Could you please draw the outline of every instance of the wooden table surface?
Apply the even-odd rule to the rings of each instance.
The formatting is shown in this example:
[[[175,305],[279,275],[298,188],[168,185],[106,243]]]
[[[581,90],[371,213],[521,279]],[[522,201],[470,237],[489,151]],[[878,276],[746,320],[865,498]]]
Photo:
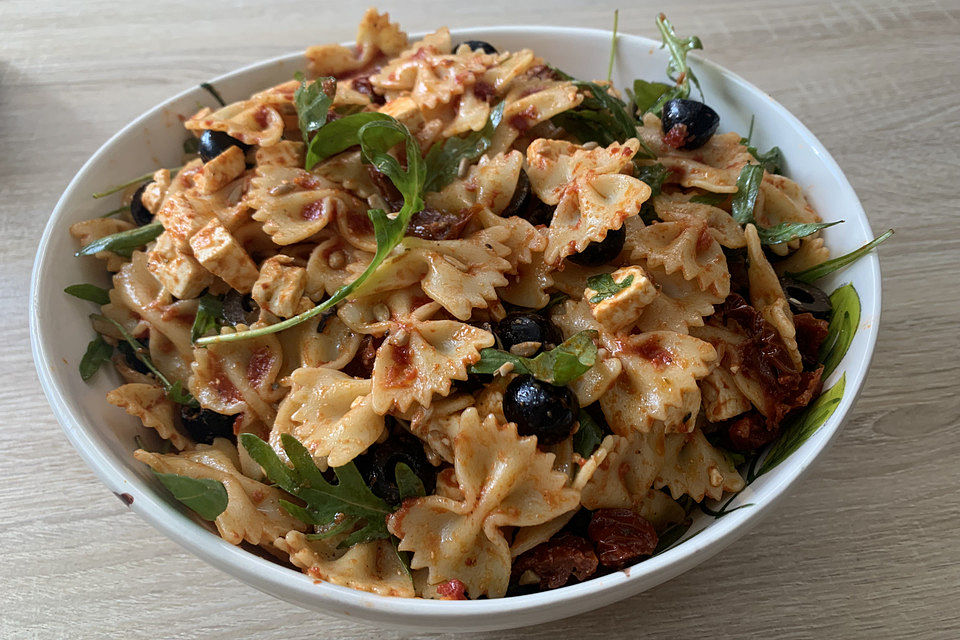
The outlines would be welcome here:
[[[958,191],[960,168],[960,2],[912,0],[832,2],[663,2],[621,6],[620,30],[656,37],[653,16],[666,6],[682,34],[700,34],[709,57],[762,87],[800,118],[832,152],[862,200],[875,230],[896,227],[897,235],[881,251],[884,280],[884,316],[873,367],[855,412],[832,448],[764,523],[712,560],[652,591],[575,619],[480,638],[746,638],[960,638],[960,419],[960,342],[958,337],[960,250]],[[4,276],[0,284],[0,377],[0,638],[198,637],[323,638],[411,637],[315,614],[261,594],[186,553],[127,510],[94,476],[67,442],[39,388],[29,349],[26,294],[36,246],[49,213],[74,172],[112,133],[149,107],[174,93],[244,64],[316,43],[350,40],[365,4],[309,2],[55,2],[48,0],[0,1],[0,246]],[[410,31],[489,24],[553,24],[608,28],[615,3],[550,0],[427,3],[414,1],[380,3]]]

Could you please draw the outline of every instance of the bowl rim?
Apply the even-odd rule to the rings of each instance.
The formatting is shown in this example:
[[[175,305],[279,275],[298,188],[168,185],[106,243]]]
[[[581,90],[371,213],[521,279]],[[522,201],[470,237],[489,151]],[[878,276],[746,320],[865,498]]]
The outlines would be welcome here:
[[[868,264],[873,287],[872,305],[862,312],[874,320],[864,329],[866,344],[856,360],[848,362],[845,394],[835,412],[817,432],[827,434],[816,446],[804,446],[790,454],[791,469],[770,490],[767,498],[750,509],[739,509],[708,525],[696,535],[632,567],[580,583],[545,592],[496,599],[451,601],[383,596],[312,579],[306,575],[260,557],[231,544],[203,527],[148,487],[134,487],[129,473],[98,448],[45,363],[49,362],[44,336],[40,333],[39,296],[44,284],[44,259],[58,222],[86,173],[105,158],[116,140],[141,127],[171,104],[198,90],[193,85],[144,112],[106,140],[75,174],[57,202],[45,226],[31,273],[29,311],[31,349],[41,386],[65,435],[97,477],[117,495],[135,488],[137,495],[129,507],[170,539],[207,562],[254,587],[274,595],[279,594],[302,606],[339,605],[343,612],[321,607],[328,613],[356,620],[358,611],[379,612],[381,621],[391,617],[389,624],[410,627],[427,617],[453,625],[464,616],[476,617],[499,613],[514,615],[581,601],[586,596],[596,596],[602,605],[621,598],[608,596],[619,590],[624,598],[670,579],[714,555],[752,528],[806,472],[812,462],[833,442],[860,393],[874,353],[879,328],[882,292],[879,261],[875,251],[860,260]],[[872,237],[869,221],[849,180],[820,141],[800,120],[768,94],[730,70],[695,53],[697,63],[725,77],[740,92],[753,92],[767,101],[780,118],[812,142],[812,151],[857,203],[856,220],[848,219],[846,224],[857,223]],[[493,36],[500,34],[538,34],[562,37],[612,36],[609,30],[594,28],[514,25],[451,29],[452,36]],[[302,50],[255,62],[220,75],[208,82],[220,82],[302,56]],[[621,32],[617,38],[635,40],[644,46],[659,48],[661,43],[647,37]],[[601,605],[569,607],[569,616]],[[489,629],[516,625],[499,624]],[[268,583],[272,591],[258,585]],[[856,356],[851,350],[845,358]]]

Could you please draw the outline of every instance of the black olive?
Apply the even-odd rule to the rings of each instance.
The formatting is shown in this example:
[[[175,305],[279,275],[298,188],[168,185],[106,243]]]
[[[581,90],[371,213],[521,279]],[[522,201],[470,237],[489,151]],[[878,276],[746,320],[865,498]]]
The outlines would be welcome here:
[[[143,226],[153,221],[153,215],[142,202],[142,196],[145,190],[152,182],[146,182],[139,187],[133,194],[130,204],[130,212],[134,222],[138,226]]]
[[[701,102],[679,98],[665,102],[662,111],[662,130],[667,144],[678,149],[689,150],[696,149],[704,145],[717,130],[719,123],[719,116],[713,109]]]
[[[146,375],[152,374],[150,370],[141,360],[137,358],[132,347],[124,340],[118,342],[118,348],[128,366],[139,373]],[[139,342],[149,351],[149,339],[139,339]]]
[[[541,345],[534,353],[538,353],[546,348],[550,348],[560,342],[559,333],[555,327],[544,317],[534,312],[516,311],[508,314],[497,325],[495,333],[500,342],[502,349],[508,351],[515,345],[530,342],[535,342]],[[533,354],[521,354],[528,357]]]
[[[745,250],[729,249],[724,250],[729,273],[731,277],[730,288],[730,292],[738,294],[745,299],[749,299],[749,282],[747,258]]]
[[[516,377],[508,385],[505,391],[503,401],[503,412],[508,421],[516,423],[518,432],[522,436],[536,436],[540,445],[549,445],[559,443],[570,436],[576,423],[579,407],[573,392],[568,387],[559,387],[536,379],[530,375],[525,374]]]
[[[784,277],[781,281],[781,285],[791,309],[794,314],[810,313],[815,317],[822,319],[829,319],[833,308],[829,297],[823,290],[813,285]]]
[[[472,51],[481,50],[485,53],[490,54],[496,54],[498,53],[497,49],[487,42],[478,40],[468,40],[453,48],[455,52],[460,46],[464,45],[468,46]]]
[[[571,261],[582,266],[598,266],[609,263],[619,254],[623,247],[625,240],[625,229],[622,227],[618,229],[609,231],[603,241],[599,242],[592,242],[581,252],[568,257]]]
[[[436,478],[436,470],[427,460],[421,440],[401,429],[396,429],[388,439],[381,443],[375,444],[363,455],[356,459],[358,469],[365,478],[372,492],[383,499],[390,505],[400,504],[400,495],[396,480],[396,467],[398,463],[406,463],[423,484],[427,495],[434,493]]]
[[[547,226],[551,223],[555,209],[555,207],[548,205],[535,196],[531,194],[527,201],[526,207],[522,208],[516,215],[526,220],[535,226],[543,225]]]
[[[199,147],[199,153],[202,160],[206,163],[218,156],[232,146],[236,146],[245,152],[251,147],[221,131],[205,130],[200,138]]]
[[[231,290],[224,295],[223,304],[223,315],[225,319],[233,325],[240,324],[250,324],[256,321],[259,315],[259,306],[249,294],[241,294],[235,290]]]
[[[180,410],[181,424],[188,434],[196,443],[211,444],[216,437],[223,437],[230,438],[234,437],[233,427],[236,416],[221,414],[211,410],[181,405]]]
[[[523,215],[520,213],[527,208],[531,195],[531,191],[529,179],[524,171],[521,170],[516,187],[511,200],[501,214],[502,217],[518,216]]]

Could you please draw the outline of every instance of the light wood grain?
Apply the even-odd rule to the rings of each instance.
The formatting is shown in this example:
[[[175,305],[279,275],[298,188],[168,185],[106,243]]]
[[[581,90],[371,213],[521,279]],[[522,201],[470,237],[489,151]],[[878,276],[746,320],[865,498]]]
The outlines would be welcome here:
[[[762,87],[803,120],[833,153],[863,201],[875,230],[895,226],[898,235],[881,251],[884,276],[884,317],[873,368],[857,408],[837,443],[773,515],[722,554],[663,586],[577,619],[479,637],[500,638],[747,638],[960,638],[960,470],[960,410],[957,321],[960,310],[960,211],[957,186],[960,169],[960,6],[956,1],[800,2],[663,2],[621,6],[621,29],[654,37],[653,15],[665,8],[682,32],[700,34],[710,57]],[[165,97],[237,66],[319,42],[349,40],[364,5],[310,2],[107,2],[59,3],[48,0],[0,1],[0,249],[4,276],[0,284],[0,377],[0,634],[3,638],[408,637],[314,614],[265,596],[188,555],[131,513],[98,482],[67,443],[38,387],[29,351],[26,312],[29,274],[40,232],[59,194],[82,162],[119,127]],[[409,30],[488,24],[550,24],[608,27],[614,5],[606,2],[488,0],[478,3],[381,2]]]

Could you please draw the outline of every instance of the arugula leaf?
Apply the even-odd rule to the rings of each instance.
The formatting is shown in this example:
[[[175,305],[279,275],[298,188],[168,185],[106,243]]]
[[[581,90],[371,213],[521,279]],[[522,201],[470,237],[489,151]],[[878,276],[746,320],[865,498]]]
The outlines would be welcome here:
[[[853,285],[849,283],[838,288],[829,296],[833,309],[826,337],[821,345],[818,355],[818,361],[822,363],[824,367],[822,378],[824,379],[832,373],[843,359],[858,329],[861,312],[861,306],[859,296]]]
[[[91,196],[95,199],[99,199],[114,194],[134,185],[152,180],[154,174],[156,170],[154,170],[127,182],[110,188],[106,191],[95,193]],[[180,166],[174,167],[169,170],[172,176],[184,167]]]
[[[882,243],[895,233],[891,229],[852,252],[824,262],[799,272],[784,274],[794,279],[809,284],[810,284],[854,262]]]
[[[759,165],[747,164],[742,168],[737,181],[737,191],[732,200],[731,209],[732,216],[739,224],[743,225],[754,222],[754,210],[759,189],[763,177],[764,169]]]
[[[79,364],[79,370],[82,380],[86,381],[90,379],[99,369],[112,355],[114,351],[114,347],[109,344],[98,334],[88,345],[86,350]]]
[[[752,114],[747,137],[741,137],[740,144],[746,146],[748,151],[760,164],[767,171],[774,174],[779,174],[782,168],[783,162],[782,153],[778,147],[774,146],[765,154],[758,153],[757,147],[751,145],[753,131],[754,129],[755,117]]]
[[[111,318],[97,314],[91,314],[90,318],[110,323],[116,328],[131,349],[135,357],[141,362],[153,373],[164,388],[165,392],[174,402],[195,408],[201,406],[189,392],[184,391],[180,381],[172,383],[157,369],[151,359],[145,346],[132,336],[123,325]]]
[[[532,358],[517,356],[505,351],[492,348],[481,349],[481,359],[468,368],[471,373],[491,374],[496,372],[506,363],[512,364],[515,372],[523,374],[529,374],[542,381],[559,386],[565,385],[581,376],[595,364],[597,353],[597,348],[593,341],[598,332],[591,330],[585,330],[577,333],[550,351],[543,352]]]
[[[589,302],[595,304],[613,296],[626,289],[633,283],[634,277],[632,274],[628,276],[618,283],[613,279],[612,274],[606,273],[589,277],[586,283],[589,288],[597,292],[596,294],[589,299]]]
[[[585,410],[580,409],[578,418],[579,422],[579,427],[573,438],[573,447],[575,451],[585,458],[589,457],[593,453],[603,440],[603,433],[601,428]]]
[[[328,529],[319,535],[328,536],[355,529],[339,546],[346,547],[362,542],[390,537],[384,518],[393,510],[368,488],[353,462],[334,469],[339,484],[332,484],[326,481],[304,446],[290,434],[281,435],[281,445],[294,468],[287,467],[268,444],[252,433],[242,433],[238,438],[251,457],[263,468],[268,478],[282,489],[304,501],[305,506],[300,506],[285,500],[280,501],[281,506],[294,517],[308,524],[324,527],[335,525],[335,530]]]
[[[400,462],[395,465],[395,477],[400,496],[401,503],[407,499],[426,496],[426,492],[423,484],[420,479],[406,463]]]
[[[125,257],[130,257],[134,249],[141,247],[152,241],[162,233],[164,229],[161,223],[157,221],[143,226],[109,235],[89,243],[76,252],[75,256],[93,255],[101,251],[111,251]]]
[[[666,102],[666,100],[661,101],[662,96],[673,89],[670,85],[659,82],[650,82],[640,79],[635,79],[633,85],[633,100],[636,114],[641,117],[646,113],[651,111],[658,106],[662,108],[662,102]]]
[[[215,520],[226,508],[228,504],[228,494],[222,482],[207,478],[193,478],[171,473],[162,473],[154,471],[156,476],[175,498],[190,508],[203,518],[207,520]]]
[[[326,122],[336,89],[336,80],[332,77],[324,77],[318,78],[308,85],[302,73],[297,72],[294,77],[300,83],[294,94],[294,102],[297,112],[300,130],[305,144],[310,147],[310,134],[320,129]]]
[[[212,84],[207,82],[202,82],[199,86],[206,91],[218,102],[221,107],[226,106],[226,104],[220,93],[218,91]]]
[[[697,195],[690,198],[689,202],[693,203],[706,204],[711,206],[718,207],[727,199],[728,195],[726,194],[707,193],[706,194]]]
[[[791,240],[808,236],[822,229],[830,227],[845,221],[841,220],[839,221],[824,223],[792,223],[786,222],[780,223],[771,227],[757,227],[758,235],[762,244],[772,245],[791,241]]]
[[[663,164],[659,163],[651,165],[635,165],[634,172],[634,176],[648,185],[651,190],[651,199],[661,193],[663,184],[669,172]]]
[[[131,209],[129,205],[124,205],[108,212],[99,217],[104,218],[111,217],[122,213],[127,212]]]
[[[702,98],[702,91],[698,79],[687,63],[687,55],[690,51],[704,49],[700,40],[696,35],[681,39],[676,33],[673,26],[662,12],[656,19],[656,25],[661,34],[662,40],[661,48],[667,48],[671,56],[667,66],[667,76],[676,83],[676,94],[665,100],[663,95],[655,108],[655,113],[659,113],[663,103],[674,98],[688,98],[690,93],[690,83],[695,84]]]
[[[425,157],[426,173],[424,188],[425,193],[438,191],[451,182],[458,174],[460,164],[463,159],[473,162],[489,149],[495,130],[501,122],[505,103],[501,102],[492,109],[486,123],[480,131],[471,132],[459,138],[455,137],[447,138],[443,144],[434,144]]]
[[[105,305],[110,303],[109,292],[108,290],[98,286],[90,284],[76,284],[65,287],[64,292],[77,298],[93,302],[99,305]]]
[[[223,313],[223,302],[221,298],[208,294],[204,294],[199,300],[199,304],[195,319],[191,329],[191,341],[196,342],[201,336],[210,331],[216,331],[226,323]]]
[[[404,198],[404,204],[394,218],[379,209],[369,209],[368,215],[373,223],[377,249],[372,260],[358,277],[335,292],[331,297],[309,310],[279,323],[247,331],[203,337],[195,342],[202,347],[213,343],[238,341],[278,332],[297,325],[321,314],[338,304],[364,283],[401,241],[412,215],[424,207],[422,193],[426,175],[425,166],[418,143],[402,123],[384,114],[365,112],[330,122],[318,131],[312,142],[320,141],[318,148],[335,153],[359,142],[363,157],[391,180]],[[388,150],[404,142],[406,153],[406,169],[393,157],[388,154]],[[353,131],[353,142],[345,136],[348,131]],[[347,126],[335,126],[350,120]],[[372,119],[360,116],[380,116]]]
[[[826,420],[834,413],[842,398],[845,386],[845,373],[836,384],[825,392],[801,412],[786,422],[782,430],[782,434],[769,451],[757,475],[761,475],[773,469],[794,452],[819,429]]]
[[[367,124],[376,121],[396,121],[389,115],[377,112],[363,112],[346,116],[327,123],[319,130],[312,140],[307,150],[305,165],[306,170],[312,169],[318,162],[358,144],[360,129]]]
[[[590,91],[595,101],[600,105],[600,110],[610,113],[610,120],[606,123],[614,128],[607,133],[614,138],[604,145],[605,147],[612,142],[623,142],[631,138],[637,138],[637,123],[627,112],[623,102],[608,93],[606,89],[595,83],[577,80],[573,82],[576,87]],[[655,154],[640,141],[647,158],[656,158]]]
[[[671,548],[675,543],[679,541],[692,525],[693,521],[691,517],[685,517],[683,520],[670,526],[658,537],[658,541],[655,549],[652,555],[657,555]]]

